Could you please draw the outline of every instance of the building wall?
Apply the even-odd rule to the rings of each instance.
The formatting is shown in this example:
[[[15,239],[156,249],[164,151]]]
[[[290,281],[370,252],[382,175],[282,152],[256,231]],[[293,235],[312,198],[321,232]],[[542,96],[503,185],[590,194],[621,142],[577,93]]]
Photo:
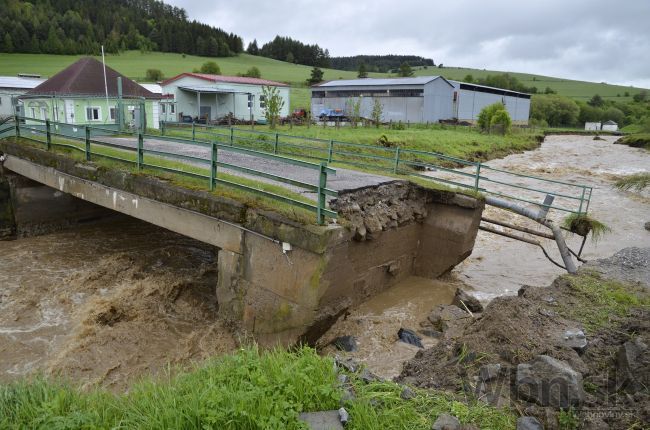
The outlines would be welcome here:
[[[456,116],[459,121],[464,121],[473,123],[477,120],[478,116],[483,108],[492,104],[500,102],[504,103],[509,114],[514,124],[528,124],[530,105],[530,99],[503,95],[480,92],[466,89],[455,89],[458,93],[457,112]]]
[[[15,114],[13,102],[13,99],[17,96],[24,94],[28,90],[7,88],[0,88],[0,117],[13,115]]]
[[[185,76],[181,78],[163,86],[163,94],[173,94],[176,102],[176,115],[188,115],[194,117],[199,116],[198,98],[196,93],[180,89],[181,86],[192,87],[203,87],[223,90],[227,92],[234,91],[240,94],[227,93],[219,94],[200,94],[200,106],[210,107],[210,119],[214,120],[225,116],[232,112],[235,117],[244,120],[249,120],[251,116],[251,110],[248,105],[248,95],[242,93],[251,93],[253,97],[252,108],[253,120],[257,121],[264,120],[265,111],[260,101],[263,85],[249,85],[220,82],[216,83],[189,76]],[[284,104],[279,116],[288,116],[290,103],[289,87],[277,87],[280,95],[284,99]]]
[[[110,119],[110,108],[117,107],[117,98],[106,99],[97,97],[93,98],[51,97],[49,98],[29,98],[22,101],[24,116],[41,120],[47,120],[78,125],[94,125],[99,126],[117,123],[117,118]],[[154,113],[157,109],[159,113],[159,100],[145,100],[146,124],[148,128],[159,129],[159,122]],[[132,100],[123,100],[125,112],[125,121],[127,125],[133,120],[133,108],[139,107],[140,101]],[[99,108],[99,120],[87,120],[86,115],[87,107]]]
[[[435,79],[424,86],[424,94],[425,94],[423,122],[437,122],[440,120],[444,120],[453,118],[452,100],[454,88],[442,79]]]

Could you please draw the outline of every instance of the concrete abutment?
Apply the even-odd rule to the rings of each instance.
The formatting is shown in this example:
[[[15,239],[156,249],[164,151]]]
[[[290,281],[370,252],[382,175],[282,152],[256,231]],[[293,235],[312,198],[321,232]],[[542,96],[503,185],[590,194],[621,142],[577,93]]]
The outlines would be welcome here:
[[[218,247],[218,281],[215,287],[220,314],[263,344],[290,344],[299,340],[314,342],[347,309],[413,275],[435,278],[448,271],[469,255],[473,247],[483,207],[481,200],[447,191],[427,190],[406,181],[396,181],[372,188],[341,193],[338,200],[332,203],[342,216],[341,223],[327,226],[304,225],[276,214],[245,206],[238,202],[204,192],[182,188],[159,179],[117,170],[106,170],[91,163],[81,163],[62,155],[0,141],[0,150],[8,155],[0,181],[0,231],[16,231],[32,212],[41,214],[39,218],[63,224],[109,210],[123,213]],[[290,244],[290,250],[283,249],[283,243]]]

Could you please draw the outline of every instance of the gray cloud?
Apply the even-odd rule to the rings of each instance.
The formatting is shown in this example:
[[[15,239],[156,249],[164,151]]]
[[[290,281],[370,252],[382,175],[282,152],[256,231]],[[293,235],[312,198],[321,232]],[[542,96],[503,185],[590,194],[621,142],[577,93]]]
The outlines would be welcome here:
[[[526,72],[576,79],[650,87],[650,0],[625,0],[614,3],[602,0],[493,0],[488,2],[475,0],[404,0],[348,1],[344,0],[314,1],[276,0],[272,2],[256,0],[225,1],[169,0],[171,4],[185,8],[189,17],[241,35],[247,43],[256,38],[261,45],[278,34],[326,47],[333,56],[363,54],[413,54],[429,57],[448,66],[455,66]]]

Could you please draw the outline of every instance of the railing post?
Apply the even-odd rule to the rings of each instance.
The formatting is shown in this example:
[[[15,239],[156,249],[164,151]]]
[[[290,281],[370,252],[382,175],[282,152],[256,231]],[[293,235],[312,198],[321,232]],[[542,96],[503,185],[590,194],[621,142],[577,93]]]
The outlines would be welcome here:
[[[194,142],[196,138],[195,135],[195,123],[193,120],[192,125],[192,139]]]
[[[144,152],[143,146],[144,140],[143,134],[142,133],[138,133],[138,137],[137,158],[137,164],[138,170],[142,170],[144,162],[143,158]]]
[[[52,144],[51,137],[51,125],[50,120],[46,120],[46,145],[48,152],[51,148],[51,142]]]
[[[279,137],[279,133],[275,133],[275,137],[274,148],[273,147],[274,154],[277,154],[278,152]]]
[[[91,159],[90,137],[90,128],[87,126],[85,126],[85,155],[86,161],[90,161]]]
[[[401,148],[397,147],[395,152],[395,156],[394,163],[393,173],[396,174],[398,173],[399,161],[400,153],[400,149]]]
[[[331,163],[333,158],[333,149],[334,141],[332,140],[329,141],[328,156],[328,163]]]
[[[327,163],[321,161],[319,172],[318,198],[317,218],[317,222],[319,225],[323,225],[325,221],[325,217],[323,211],[326,206],[326,200],[325,189],[327,185]]]
[[[234,128],[232,127],[230,127],[230,146],[233,146],[234,144]]]
[[[164,136],[165,136],[165,131],[166,123],[165,121],[161,121],[161,135]]]
[[[20,136],[20,124],[18,115],[15,115],[15,123],[16,133],[15,133],[17,138],[21,137]]]
[[[217,144],[213,141],[211,149],[211,158],[210,181],[210,188],[209,186],[210,191],[214,191],[217,177],[217,170],[218,152]]]
[[[475,185],[475,189],[478,193],[479,189],[479,184],[481,167],[481,163],[479,161],[476,165],[476,172]]]
[[[582,187],[582,192],[580,200],[579,210],[578,213],[580,214],[582,213],[582,209],[585,195],[585,186]]]

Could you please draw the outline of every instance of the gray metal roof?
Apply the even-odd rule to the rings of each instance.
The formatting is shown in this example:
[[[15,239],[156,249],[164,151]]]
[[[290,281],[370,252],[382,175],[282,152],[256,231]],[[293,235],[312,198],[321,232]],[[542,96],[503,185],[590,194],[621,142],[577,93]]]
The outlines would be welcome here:
[[[338,80],[326,82],[315,86],[315,88],[328,87],[355,86],[382,86],[405,85],[424,85],[441,77],[439,76],[417,76],[419,77],[397,78],[368,78],[345,80]]]
[[[210,93],[217,94],[221,93],[234,94],[249,94],[249,92],[239,91],[232,89],[224,89],[212,86],[180,86],[177,88],[184,90],[192,92],[201,93]]]
[[[0,88],[23,89],[30,89],[34,88],[46,80],[44,79],[9,76],[0,76]]]
[[[139,85],[151,92],[155,94],[162,94],[162,87],[160,84],[154,83],[139,83]]]

